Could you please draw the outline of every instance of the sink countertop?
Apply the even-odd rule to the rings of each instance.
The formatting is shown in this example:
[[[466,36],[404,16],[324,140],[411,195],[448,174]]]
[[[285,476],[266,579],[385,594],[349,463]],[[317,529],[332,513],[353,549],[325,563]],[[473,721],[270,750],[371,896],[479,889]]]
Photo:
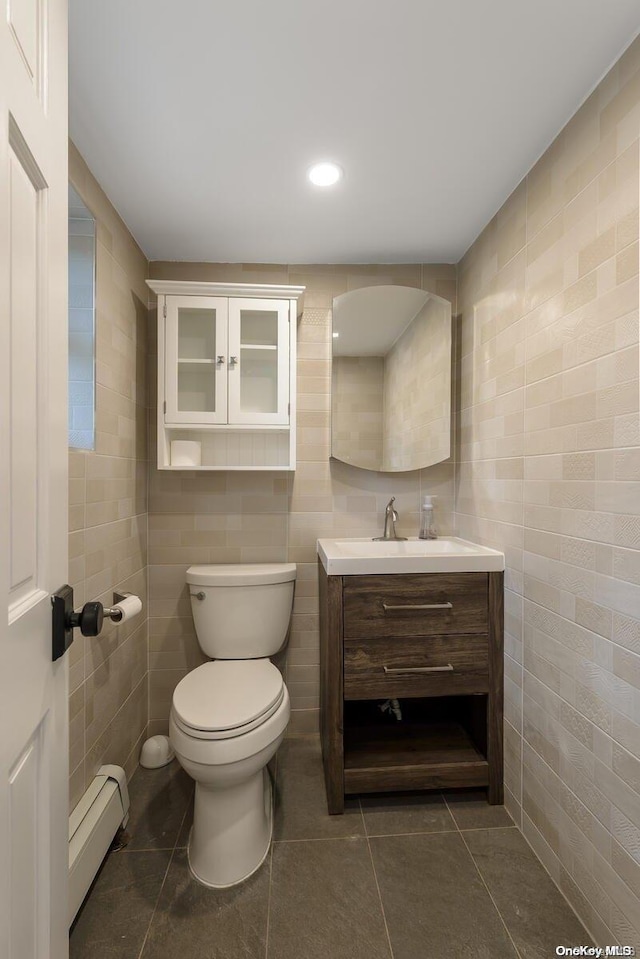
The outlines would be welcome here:
[[[505,558],[502,552],[454,537],[441,537],[435,540],[424,540],[413,538],[403,541],[375,541],[370,538],[322,539],[317,540],[317,551],[327,575],[359,575],[374,574],[452,572],[484,572],[503,571],[505,567]]]

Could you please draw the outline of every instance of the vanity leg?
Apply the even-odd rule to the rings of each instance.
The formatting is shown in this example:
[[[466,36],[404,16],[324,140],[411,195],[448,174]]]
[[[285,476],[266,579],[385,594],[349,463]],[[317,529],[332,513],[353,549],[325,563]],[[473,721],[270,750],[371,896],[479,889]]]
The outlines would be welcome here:
[[[343,699],[343,650],[342,577],[328,577],[318,561],[319,584],[320,634],[320,729],[328,812],[334,816],[344,813],[344,758],[343,725],[344,706]]]
[[[489,572],[489,693],[487,707],[487,749],[489,769],[488,802],[492,804],[502,804],[504,795],[503,788],[503,722],[504,650],[503,635],[504,623],[503,572]]]
[[[326,779],[326,790],[328,811],[330,815],[342,815],[344,812],[344,793],[335,788],[335,783],[331,784],[327,776]]]

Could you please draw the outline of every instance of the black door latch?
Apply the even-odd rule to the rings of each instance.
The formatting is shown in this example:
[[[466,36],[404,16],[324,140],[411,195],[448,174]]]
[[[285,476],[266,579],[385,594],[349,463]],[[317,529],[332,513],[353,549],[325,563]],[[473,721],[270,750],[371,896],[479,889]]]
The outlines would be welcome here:
[[[75,612],[73,606],[73,588],[67,584],[58,589],[51,597],[52,607],[52,658],[54,662],[63,655],[73,642],[73,629],[79,627],[83,636],[97,636],[101,631],[105,616],[117,621],[122,618],[122,611],[117,608],[105,608],[100,601],[86,602],[80,611]]]

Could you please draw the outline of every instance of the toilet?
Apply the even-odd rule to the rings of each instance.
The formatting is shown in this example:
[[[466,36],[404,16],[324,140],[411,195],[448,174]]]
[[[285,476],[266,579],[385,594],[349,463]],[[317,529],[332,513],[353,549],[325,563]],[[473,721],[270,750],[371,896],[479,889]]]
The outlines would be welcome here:
[[[236,885],[257,870],[269,852],[273,823],[272,787],[267,765],[283,739],[290,716],[290,699],[281,674],[269,659],[285,646],[291,617],[296,569],[295,564],[192,565],[186,573],[196,634],[202,651],[211,659],[185,676],[174,690],[168,733],[179,763],[195,781],[194,821],[189,839],[188,856],[191,873],[201,884],[216,888]]]

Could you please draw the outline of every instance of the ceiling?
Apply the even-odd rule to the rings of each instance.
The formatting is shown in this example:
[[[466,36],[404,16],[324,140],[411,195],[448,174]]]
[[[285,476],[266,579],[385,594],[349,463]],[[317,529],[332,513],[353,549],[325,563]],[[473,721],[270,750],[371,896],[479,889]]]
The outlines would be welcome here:
[[[639,0],[401,0],[386,4],[363,0],[269,0],[186,0],[70,0],[70,135],[149,259],[290,263],[456,262],[640,28]],[[345,178],[333,189],[313,187],[305,177],[310,163],[332,158],[344,168]]]

